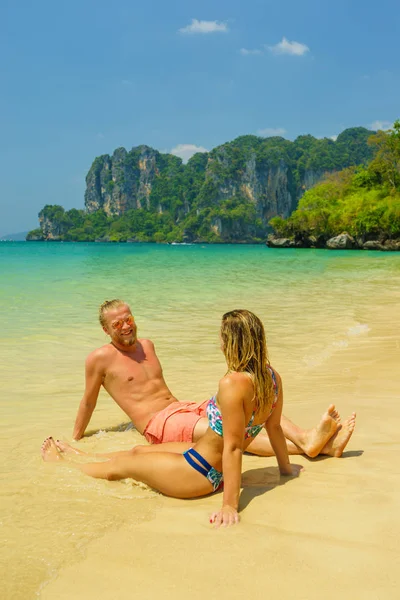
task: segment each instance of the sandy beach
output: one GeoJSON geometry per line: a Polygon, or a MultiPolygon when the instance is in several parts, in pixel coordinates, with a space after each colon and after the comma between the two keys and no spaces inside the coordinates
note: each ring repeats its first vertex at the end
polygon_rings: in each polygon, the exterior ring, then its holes
{"type": "MultiPolygon", "coordinates": [[[[396,600],[398,595],[400,469],[395,455],[399,447],[399,270],[397,257],[388,255],[289,251],[283,254],[259,248],[184,248],[171,260],[172,249],[66,246],[41,247],[36,256],[9,255],[9,269],[0,292],[1,302],[10,308],[1,326],[0,363],[2,367],[0,490],[2,513],[0,520],[0,574],[3,597],[9,600],[122,599],[239,598],[246,594],[262,599],[266,593],[283,600],[346,599],[396,600]],[[261,317],[266,326],[271,362],[284,379],[284,414],[303,427],[313,427],[331,402],[336,404],[344,420],[354,409],[357,413],[357,427],[342,459],[293,457],[305,470],[298,479],[279,481],[275,459],[244,456],[240,525],[217,531],[209,523],[209,514],[221,505],[220,494],[190,501],[173,500],[132,481],[111,482],[92,479],[70,469],[42,463],[39,446],[48,434],[71,442],[72,426],[83,388],[83,365],[86,354],[107,341],[96,320],[96,307],[111,293],[134,302],[140,334],[154,339],[166,380],[179,399],[201,401],[212,395],[225,368],[217,337],[220,317],[227,308],[246,306],[261,317]],[[22,294],[18,286],[22,276],[26,284],[22,294]]],[[[103,391],[85,437],[79,443],[80,449],[97,452],[127,449],[144,441],[135,429],[126,430],[127,418],[103,391]]]]}
{"type": "Polygon", "coordinates": [[[399,576],[398,572],[400,523],[398,509],[400,499],[399,468],[395,453],[399,448],[398,425],[399,414],[398,395],[398,336],[388,334],[385,339],[376,340],[376,354],[368,344],[361,344],[330,361],[329,368],[321,367],[311,382],[311,391],[303,384],[304,403],[288,404],[286,412],[301,423],[322,406],[321,390],[326,403],[336,399],[344,417],[357,408],[358,418],[356,431],[342,459],[324,458],[311,460],[295,456],[293,461],[305,467],[300,478],[281,483],[274,460],[245,456],[244,461],[240,525],[228,530],[215,530],[207,522],[208,515],[220,502],[219,495],[187,502],[159,496],[150,513],[145,507],[142,522],[133,515],[133,521],[89,544],[83,557],[65,569],[40,593],[43,600],[78,598],[127,599],[136,594],[144,600],[160,597],[168,600],[186,598],[241,598],[251,589],[252,597],[262,599],[266,594],[285,599],[296,598],[302,600],[352,598],[367,600],[393,600],[398,597],[399,576]]]}

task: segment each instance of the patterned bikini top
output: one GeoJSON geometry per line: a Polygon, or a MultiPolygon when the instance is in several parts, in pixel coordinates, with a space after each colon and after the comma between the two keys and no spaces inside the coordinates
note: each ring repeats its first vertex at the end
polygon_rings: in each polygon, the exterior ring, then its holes
{"type": "MultiPolygon", "coordinates": [[[[221,437],[223,436],[222,416],[216,400],[216,394],[210,400],[207,406],[206,411],[210,428],[221,437]]],[[[254,410],[248,424],[245,429],[245,439],[251,438],[257,436],[258,434],[264,426],[264,424],[254,425],[253,424],[255,416],[255,412],[254,410]]],[[[274,398],[270,413],[271,414],[277,404],[278,396],[278,387],[275,374],[272,368],[268,366],[272,376],[274,391],[274,398]]]]}

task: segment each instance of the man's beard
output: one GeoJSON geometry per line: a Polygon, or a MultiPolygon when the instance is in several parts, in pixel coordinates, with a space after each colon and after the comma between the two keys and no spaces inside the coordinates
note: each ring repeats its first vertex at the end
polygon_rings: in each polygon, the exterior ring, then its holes
{"type": "Polygon", "coordinates": [[[137,334],[132,333],[129,337],[119,336],[118,338],[118,342],[122,345],[128,347],[134,346],[137,340],[136,335],[137,334]]]}

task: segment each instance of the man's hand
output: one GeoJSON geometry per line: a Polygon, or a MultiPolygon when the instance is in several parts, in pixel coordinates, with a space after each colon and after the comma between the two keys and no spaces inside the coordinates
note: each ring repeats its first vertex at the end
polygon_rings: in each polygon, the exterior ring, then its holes
{"type": "Polygon", "coordinates": [[[215,526],[217,528],[221,526],[225,527],[233,525],[239,523],[239,515],[236,509],[228,505],[224,505],[220,511],[213,513],[210,517],[210,523],[213,523],[215,526]]]}

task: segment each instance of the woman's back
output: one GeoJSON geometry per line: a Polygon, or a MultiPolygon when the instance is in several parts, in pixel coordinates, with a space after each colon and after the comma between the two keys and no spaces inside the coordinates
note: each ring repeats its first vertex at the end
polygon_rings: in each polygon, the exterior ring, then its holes
{"type": "Polygon", "coordinates": [[[273,398],[271,408],[265,408],[261,410],[257,410],[254,394],[254,386],[251,375],[246,372],[231,372],[220,379],[218,393],[212,397],[207,407],[207,415],[209,423],[209,427],[204,435],[195,446],[198,451],[202,453],[215,468],[220,468],[222,463],[222,454],[224,445],[222,412],[219,399],[229,406],[229,412],[225,410],[224,420],[236,418],[232,409],[236,406],[244,414],[243,441],[243,450],[250,444],[252,440],[262,429],[276,404],[278,396],[278,386],[276,376],[272,368],[268,366],[273,383],[273,398]],[[232,397],[232,406],[228,405],[232,397]]]}

